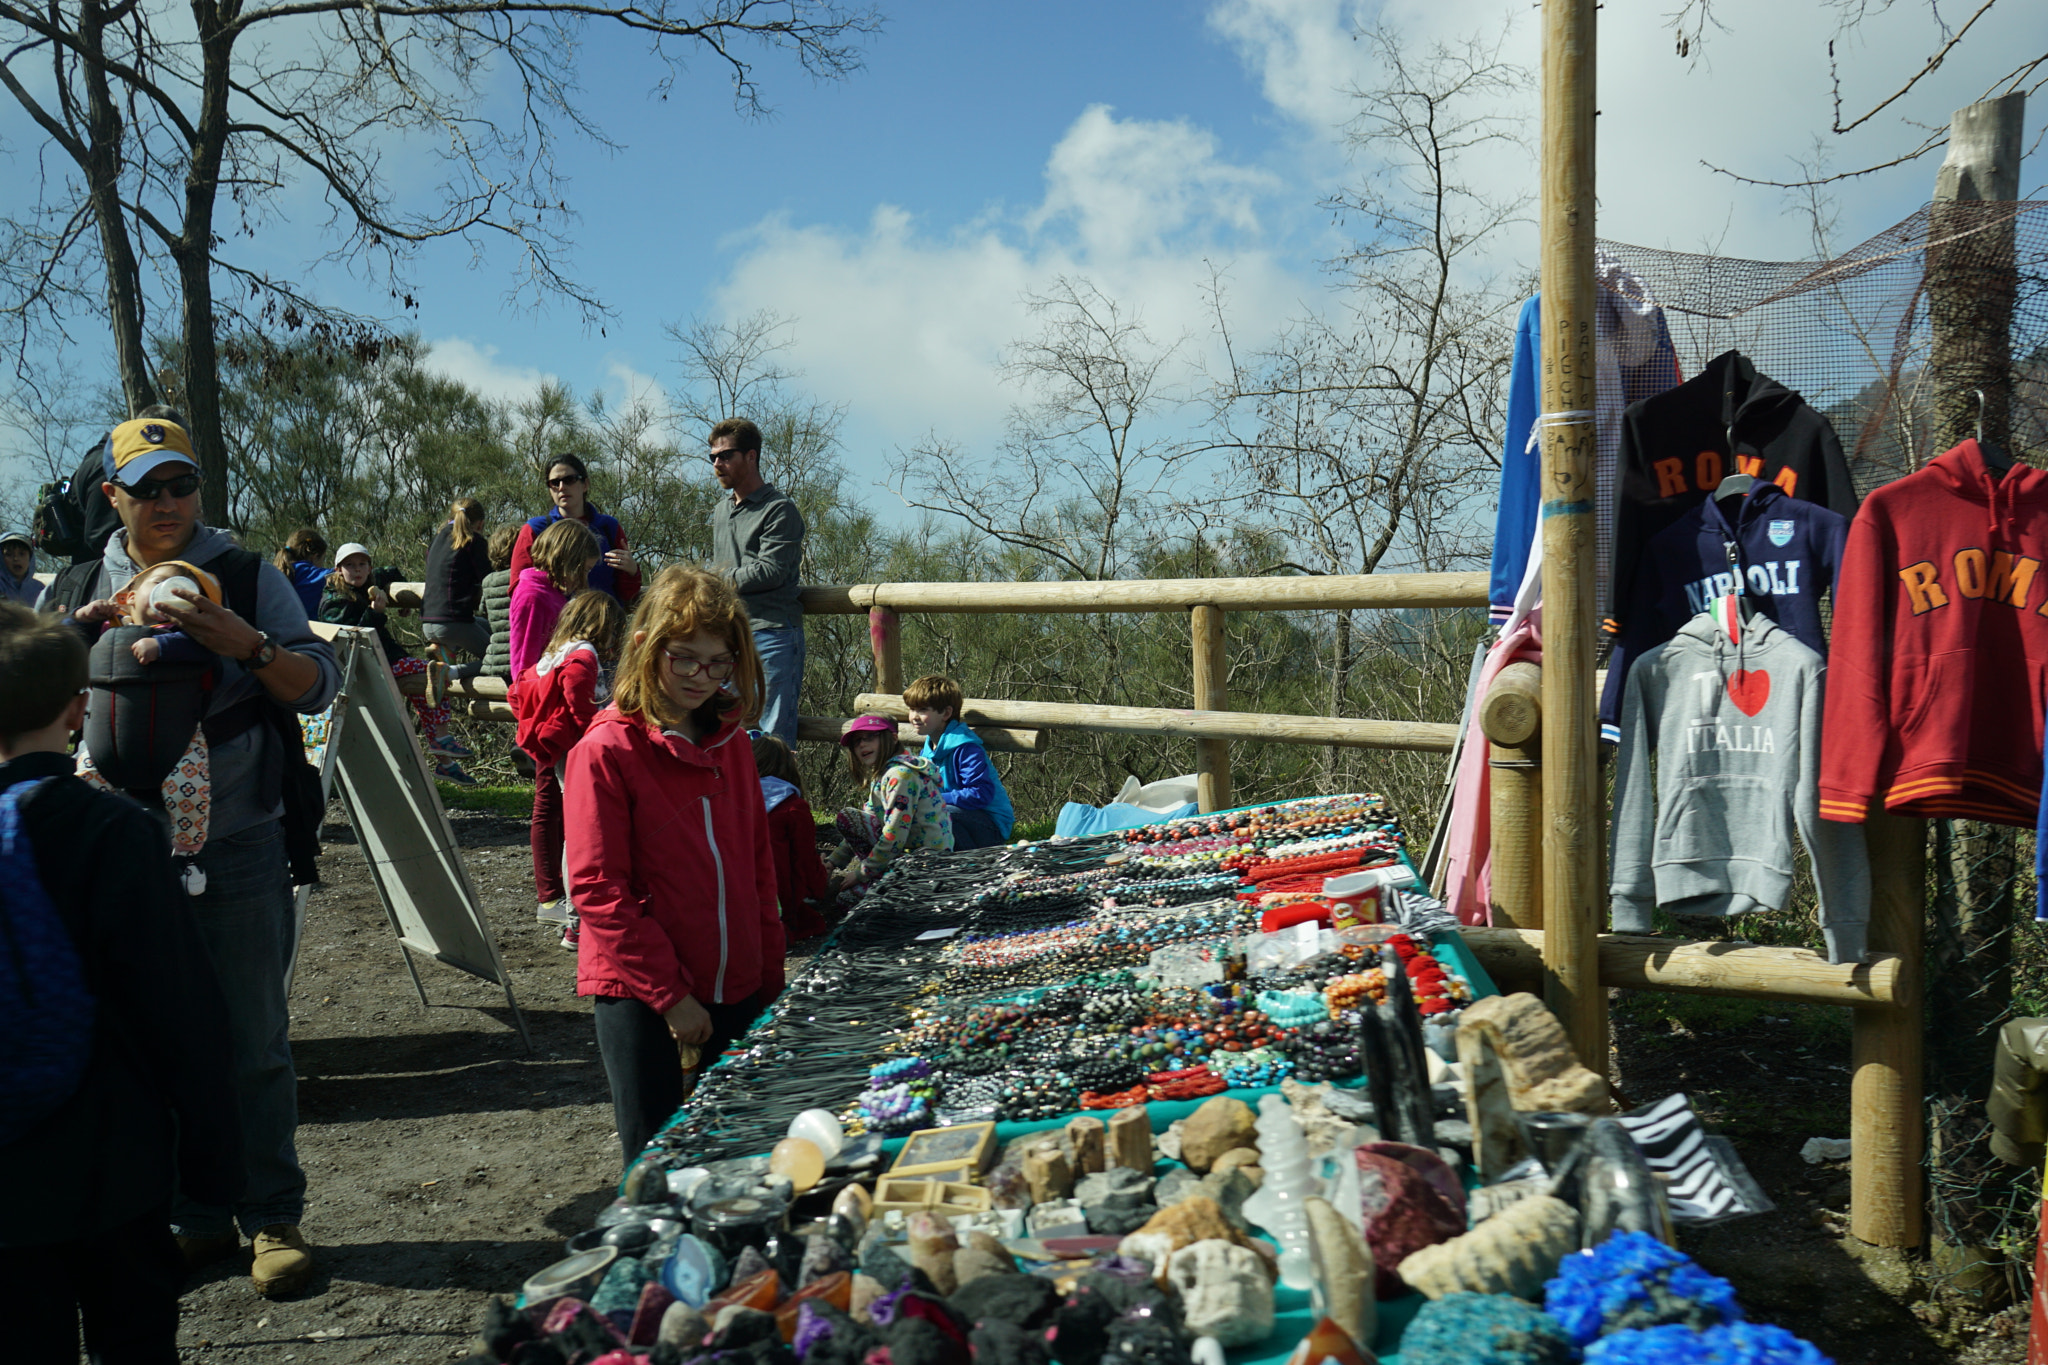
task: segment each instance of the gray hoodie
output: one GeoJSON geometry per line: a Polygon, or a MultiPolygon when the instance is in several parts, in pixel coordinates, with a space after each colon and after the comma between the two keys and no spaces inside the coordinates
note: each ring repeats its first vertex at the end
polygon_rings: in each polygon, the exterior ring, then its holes
{"type": "Polygon", "coordinates": [[[1818,787],[1825,666],[1814,651],[1762,615],[1744,625],[1739,649],[1707,613],[1685,624],[1673,639],[1641,656],[1629,671],[1621,713],[1612,850],[1612,919],[1616,932],[1649,932],[1655,906],[1678,914],[1724,916],[1782,908],[1793,880],[1792,827],[1795,821],[1813,864],[1828,955],[1836,964],[1858,960],[1864,953],[1871,885],[1861,826],[1819,820],[1818,787]]]}
{"type": "MultiPolygon", "coordinates": [[[[266,763],[281,762],[275,733],[268,724],[256,726],[211,747],[209,761],[212,804],[207,838],[214,841],[281,817],[282,805],[262,809],[257,797],[266,763]]],[[[312,633],[301,599],[286,578],[267,560],[258,570],[257,619],[249,623],[273,635],[279,646],[310,658],[319,666],[319,678],[311,689],[288,705],[300,713],[316,713],[327,709],[339,687],[339,667],[330,643],[312,633]]],[[[213,692],[208,714],[216,715],[263,690],[260,680],[236,661],[224,660],[221,682],[213,692]]],[[[116,531],[106,542],[101,575],[93,596],[108,597],[139,570],[125,551],[125,529],[116,531]]],[[[179,557],[204,569],[235,543],[227,533],[200,525],[179,557]]]]}

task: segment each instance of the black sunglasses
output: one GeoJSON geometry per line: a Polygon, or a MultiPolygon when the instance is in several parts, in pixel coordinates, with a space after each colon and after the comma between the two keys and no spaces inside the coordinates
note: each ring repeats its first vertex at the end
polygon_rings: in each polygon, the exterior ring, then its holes
{"type": "Polygon", "coordinates": [[[749,451],[735,447],[730,447],[725,449],[710,452],[708,456],[709,461],[715,465],[723,460],[737,460],[749,451]]]}
{"type": "Polygon", "coordinates": [[[562,489],[585,481],[581,476],[568,476],[561,478],[551,478],[546,481],[547,486],[553,489],[562,489]]]}
{"type": "Polygon", "coordinates": [[[157,500],[166,490],[173,498],[185,498],[195,493],[201,488],[202,478],[199,473],[188,473],[167,479],[147,479],[132,485],[116,481],[116,486],[136,500],[145,502],[157,500]]]}

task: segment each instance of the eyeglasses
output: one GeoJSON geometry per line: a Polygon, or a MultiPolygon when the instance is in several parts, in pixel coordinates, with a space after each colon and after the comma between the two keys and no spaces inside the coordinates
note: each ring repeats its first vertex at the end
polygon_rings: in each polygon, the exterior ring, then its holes
{"type": "Polygon", "coordinates": [[[663,650],[669,666],[677,676],[688,678],[703,674],[715,681],[723,681],[731,677],[736,665],[736,659],[730,656],[712,660],[701,660],[689,655],[682,655],[663,650]]]}
{"type": "Polygon", "coordinates": [[[116,481],[116,486],[136,500],[146,502],[156,500],[167,491],[174,498],[189,497],[200,489],[203,478],[197,473],[188,473],[167,479],[147,479],[132,485],[116,481]]]}
{"type": "Polygon", "coordinates": [[[579,476],[569,476],[560,478],[550,478],[546,480],[546,485],[552,489],[563,489],[585,481],[579,476]]]}
{"type": "Polygon", "coordinates": [[[736,460],[747,452],[735,447],[730,447],[710,452],[708,458],[714,465],[726,460],[736,460]]]}

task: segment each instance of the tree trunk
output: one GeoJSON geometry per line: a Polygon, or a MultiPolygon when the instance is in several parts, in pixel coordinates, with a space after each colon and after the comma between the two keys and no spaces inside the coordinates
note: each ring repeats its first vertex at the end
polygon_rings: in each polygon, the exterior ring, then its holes
{"type": "Polygon", "coordinates": [[[138,266],[119,192],[125,130],[103,66],[104,8],[97,0],[84,0],[78,29],[85,58],[81,65],[85,82],[88,118],[87,165],[83,166],[106,269],[106,300],[113,331],[117,369],[130,414],[159,401],[147,354],[144,332],[144,306],[138,266]]]}
{"type": "Polygon", "coordinates": [[[185,220],[175,255],[182,294],[186,416],[203,477],[202,516],[211,524],[229,528],[236,524],[230,499],[229,458],[223,435],[211,278],[212,225],[228,125],[228,101],[232,36],[226,32],[218,6],[194,4],[204,53],[204,73],[200,114],[185,184],[185,220]]]}
{"type": "MultiPolygon", "coordinates": [[[[1929,934],[1926,1034],[1930,1185],[1936,1260],[1952,1282],[1986,1308],[1996,1307],[2008,1287],[1996,1252],[2002,1187],[2015,1177],[1989,1155],[1984,1103],[1991,1081],[1996,1035],[2010,1008],[2017,839],[2012,828],[1958,819],[1945,839],[1945,880],[1954,892],[1936,897],[1929,934]]],[[[2011,383],[2010,328],[2017,282],[2011,225],[1975,231],[1955,242],[1942,242],[1953,231],[1981,226],[1985,202],[2017,198],[2024,96],[2015,94],[1957,111],[1952,121],[1949,153],[1938,176],[1930,222],[1926,272],[1931,335],[1930,373],[1934,382],[1933,454],[1976,435],[2004,446],[2008,438],[2011,383]]]]}

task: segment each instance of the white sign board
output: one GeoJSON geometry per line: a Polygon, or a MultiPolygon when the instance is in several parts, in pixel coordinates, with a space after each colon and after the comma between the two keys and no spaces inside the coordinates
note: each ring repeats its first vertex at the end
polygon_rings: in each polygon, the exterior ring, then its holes
{"type": "Polygon", "coordinates": [[[373,631],[316,625],[315,629],[332,639],[342,670],[342,686],[331,712],[322,763],[323,784],[336,783],[423,1007],[428,999],[412,956],[418,953],[501,986],[523,1041],[531,1051],[531,1042],[408,711],[373,631]]]}

